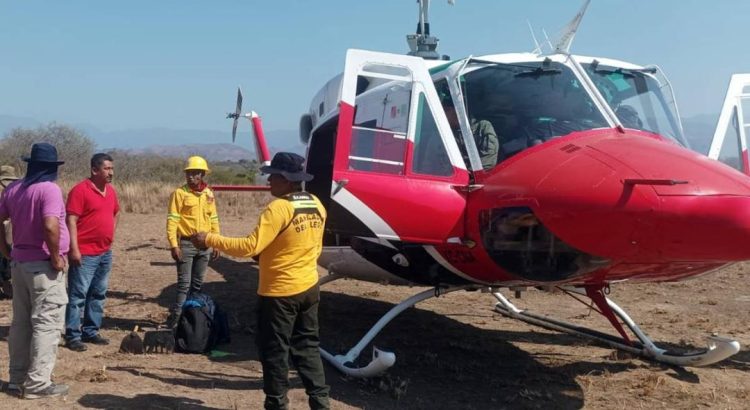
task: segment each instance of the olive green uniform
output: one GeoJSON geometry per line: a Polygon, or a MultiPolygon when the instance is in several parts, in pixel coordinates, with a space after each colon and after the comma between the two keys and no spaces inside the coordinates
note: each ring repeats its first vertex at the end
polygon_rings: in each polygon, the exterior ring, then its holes
{"type": "Polygon", "coordinates": [[[499,140],[493,126],[489,121],[472,119],[471,122],[471,130],[474,137],[481,161],[483,169],[487,170],[492,168],[497,164],[499,147],[499,140]]]}

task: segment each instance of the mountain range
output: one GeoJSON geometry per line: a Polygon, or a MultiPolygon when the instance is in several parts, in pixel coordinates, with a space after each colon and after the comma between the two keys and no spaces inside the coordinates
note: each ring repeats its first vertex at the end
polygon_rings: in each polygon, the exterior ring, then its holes
{"type": "MultiPolygon", "coordinates": [[[[160,128],[138,128],[122,130],[105,130],[90,124],[71,124],[94,140],[99,150],[121,149],[136,153],[150,153],[165,156],[185,157],[191,155],[201,155],[212,161],[232,161],[255,158],[254,146],[248,133],[239,133],[236,144],[230,144],[231,135],[228,131],[160,128]]],[[[684,131],[692,149],[705,154],[708,151],[718,115],[714,114],[705,114],[683,118],[684,131]]],[[[269,130],[265,132],[270,152],[289,151],[304,154],[306,148],[300,143],[298,130],[269,130]]],[[[15,128],[35,128],[45,124],[32,118],[0,115],[0,137],[15,128]]]]}
{"type": "MultiPolygon", "coordinates": [[[[232,134],[228,131],[160,128],[139,128],[109,131],[90,124],[69,124],[92,139],[100,150],[119,149],[134,153],[148,153],[166,156],[184,157],[191,155],[201,155],[212,161],[232,161],[255,158],[254,142],[248,131],[238,133],[236,144],[230,143],[232,134]]],[[[305,146],[300,142],[298,130],[266,130],[265,134],[270,152],[289,151],[304,154],[305,146]]],[[[47,124],[32,118],[0,115],[0,138],[15,128],[35,128],[47,124]]]]}

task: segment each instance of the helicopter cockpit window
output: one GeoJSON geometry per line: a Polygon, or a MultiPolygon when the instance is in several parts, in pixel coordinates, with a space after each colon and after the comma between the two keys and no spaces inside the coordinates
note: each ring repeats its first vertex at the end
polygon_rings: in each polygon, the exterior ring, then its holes
{"type": "Polygon", "coordinates": [[[634,70],[605,66],[595,62],[583,65],[586,71],[602,95],[613,110],[624,127],[652,132],[671,139],[682,145],[687,146],[672,105],[667,100],[663,92],[663,87],[653,75],[655,69],[634,70]]]}
{"type": "Polygon", "coordinates": [[[547,61],[515,64],[492,64],[466,73],[462,80],[468,115],[473,129],[476,124],[478,129],[491,127],[494,131],[499,144],[498,162],[530,147],[543,143],[547,140],[578,131],[607,127],[607,123],[572,71],[563,64],[547,61]]]}
{"type": "Polygon", "coordinates": [[[434,117],[430,108],[426,101],[424,94],[420,94],[419,103],[417,110],[417,125],[415,136],[414,156],[412,164],[412,170],[414,173],[438,176],[449,176],[453,175],[453,169],[444,144],[439,133],[434,117]]]}
{"type": "Polygon", "coordinates": [[[356,96],[355,103],[355,115],[349,155],[349,169],[401,175],[404,175],[404,161],[406,150],[406,140],[411,94],[411,83],[394,81],[385,86],[380,86],[356,96]]]}

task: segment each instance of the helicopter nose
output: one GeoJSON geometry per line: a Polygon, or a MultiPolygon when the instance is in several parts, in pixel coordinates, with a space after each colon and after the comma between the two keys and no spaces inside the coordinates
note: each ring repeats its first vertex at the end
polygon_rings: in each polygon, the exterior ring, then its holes
{"type": "Polygon", "coordinates": [[[621,135],[617,138],[602,138],[589,141],[584,149],[560,164],[537,187],[539,193],[540,219],[563,240],[580,250],[603,257],[642,263],[673,261],[737,261],[750,259],[750,246],[745,246],[750,234],[750,183],[748,177],[729,167],[671,143],[640,135],[621,135]]]}

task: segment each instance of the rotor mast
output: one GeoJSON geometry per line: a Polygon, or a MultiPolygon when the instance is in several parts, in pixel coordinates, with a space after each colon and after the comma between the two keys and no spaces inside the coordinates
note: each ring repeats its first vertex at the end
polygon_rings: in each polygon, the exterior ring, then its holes
{"type": "MultiPolygon", "coordinates": [[[[410,50],[407,55],[418,56],[427,59],[441,59],[440,54],[436,51],[439,40],[435,37],[430,35],[429,8],[430,0],[417,0],[419,11],[419,21],[417,27],[416,34],[407,34],[407,40],[410,50]]],[[[453,0],[449,0],[449,4],[453,4],[453,0]]]]}

